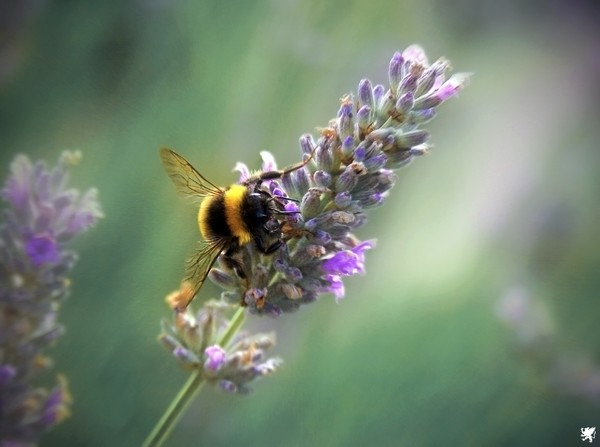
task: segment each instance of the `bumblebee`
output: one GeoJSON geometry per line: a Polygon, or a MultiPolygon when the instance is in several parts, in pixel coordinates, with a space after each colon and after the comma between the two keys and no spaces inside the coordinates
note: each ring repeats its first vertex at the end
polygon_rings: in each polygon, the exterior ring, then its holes
{"type": "Polygon", "coordinates": [[[210,270],[222,252],[229,267],[242,279],[246,278],[245,269],[238,255],[244,246],[253,242],[259,252],[267,255],[275,252],[283,243],[280,218],[287,213],[283,208],[282,199],[261,188],[261,183],[266,180],[275,180],[305,166],[312,158],[312,154],[304,161],[281,170],[261,172],[238,184],[233,184],[224,188],[215,185],[199,173],[185,158],[168,148],[162,148],[159,153],[163,166],[180,194],[195,199],[201,199],[198,215],[198,224],[203,240],[187,261],[184,281],[188,281],[191,287],[184,309],[188,306],[202,286],[210,270]]]}

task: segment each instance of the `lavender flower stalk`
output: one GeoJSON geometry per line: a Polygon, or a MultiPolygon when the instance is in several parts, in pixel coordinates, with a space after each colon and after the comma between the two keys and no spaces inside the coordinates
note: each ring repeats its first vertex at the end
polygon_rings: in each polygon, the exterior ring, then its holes
{"type": "MultiPolygon", "coordinates": [[[[430,66],[422,49],[414,44],[401,53],[394,54],[389,66],[389,85],[387,89],[380,85],[373,86],[368,79],[360,81],[356,98],[349,95],[343,97],[337,115],[322,132],[317,142],[308,134],[300,137],[300,147],[305,157],[314,153],[312,165],[295,171],[280,180],[263,181],[263,188],[274,196],[295,199],[285,202],[286,216],[282,223],[282,233],[287,241],[273,257],[263,256],[250,244],[246,247],[245,262],[252,266],[248,280],[240,279],[223,262],[211,271],[209,278],[225,290],[221,297],[228,303],[244,303],[252,314],[276,316],[297,310],[301,305],[313,302],[323,293],[333,293],[337,300],[344,296],[343,277],[364,273],[365,252],[374,247],[374,241],[360,241],[352,232],[366,223],[366,210],[383,204],[395,181],[394,170],[407,165],[412,159],[429,152],[429,133],[419,127],[435,116],[437,106],[457,93],[468,80],[468,74],[456,74],[446,80],[449,62],[442,58],[430,66]]],[[[267,152],[262,152],[264,172],[277,169],[274,157],[267,152]]],[[[249,169],[239,162],[236,168],[240,173],[240,183],[249,177],[249,169]]]]}
{"type": "MultiPolygon", "coordinates": [[[[279,178],[270,177],[260,183],[260,187],[280,204],[279,219],[283,245],[272,255],[264,255],[252,242],[241,247],[240,264],[244,266],[245,279],[241,277],[225,257],[220,258],[207,277],[223,289],[220,306],[210,302],[195,316],[189,308],[182,312],[182,304],[190,301],[190,289],[185,285],[166,300],[174,312],[174,324],[163,323],[162,342],[183,365],[196,372],[147,440],[145,446],[160,445],[178,418],[176,412],[183,411],[202,382],[214,383],[229,391],[248,392],[248,381],[273,371],[280,363],[279,359],[264,360],[264,352],[272,343],[268,337],[237,338],[234,346],[227,345],[232,336],[218,337],[225,320],[216,316],[218,307],[227,304],[235,308],[242,304],[230,322],[229,328],[242,326],[244,307],[250,314],[275,316],[296,311],[302,305],[314,302],[323,294],[331,294],[338,300],[345,296],[343,277],[365,273],[365,252],[375,246],[374,240],[360,241],[353,232],[367,222],[365,210],[383,204],[396,179],[394,171],[429,151],[429,133],[420,127],[434,118],[439,105],[456,94],[468,82],[469,74],[457,74],[445,79],[451,65],[443,58],[430,65],[422,49],[414,45],[393,55],[388,72],[388,86],[374,85],[367,78],[360,81],[356,96],[348,95],[342,98],[338,113],[321,132],[316,142],[310,134],[302,135],[299,142],[304,159],[311,158],[308,164],[279,178]]],[[[273,155],[262,151],[263,172],[274,172],[277,168],[273,155]]],[[[239,184],[252,177],[247,165],[238,162],[236,169],[240,173],[239,184]]]]}
{"type": "Polygon", "coordinates": [[[95,188],[82,193],[68,187],[68,168],[80,159],[80,153],[64,152],[55,167],[49,168],[42,162],[33,163],[24,155],[17,155],[11,165],[11,172],[0,194],[8,206],[3,210],[3,218],[0,224],[0,446],[27,446],[36,444],[43,432],[62,421],[69,415],[70,398],[66,380],[62,375],[58,377],[57,385],[51,390],[35,387],[35,379],[52,367],[52,361],[43,353],[64,331],[57,321],[57,313],[70,288],[69,274],[76,260],[76,254],[66,248],[68,242],[91,227],[102,216],[95,188]]]}

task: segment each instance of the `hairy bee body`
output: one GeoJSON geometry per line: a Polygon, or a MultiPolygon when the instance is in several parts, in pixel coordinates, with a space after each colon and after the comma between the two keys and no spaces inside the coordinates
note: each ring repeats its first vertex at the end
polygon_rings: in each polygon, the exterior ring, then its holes
{"type": "Polygon", "coordinates": [[[242,207],[247,199],[247,188],[240,185],[233,185],[228,188],[223,190],[221,194],[205,197],[201,203],[198,214],[198,224],[204,240],[228,239],[237,245],[244,245],[251,241],[251,234],[242,216],[242,207]]]}
{"type": "Polygon", "coordinates": [[[286,214],[279,197],[275,197],[260,186],[263,181],[276,179],[306,165],[313,155],[303,162],[280,171],[271,171],[260,173],[239,184],[233,184],[226,188],[217,187],[201,175],[186,159],[170,149],[163,148],[160,152],[162,162],[169,176],[181,194],[189,197],[202,199],[197,216],[198,224],[203,241],[187,262],[185,281],[191,283],[192,292],[190,302],[201,287],[218,256],[223,253],[226,264],[242,278],[246,278],[245,267],[236,256],[241,248],[251,243],[255,244],[258,251],[264,254],[270,254],[276,251],[283,243],[280,220],[282,215],[286,214]]]}
{"type": "Polygon", "coordinates": [[[272,214],[278,211],[272,198],[269,194],[261,190],[254,192],[256,185],[245,186],[234,183],[220,194],[205,197],[200,206],[198,214],[198,224],[204,240],[227,240],[229,246],[237,248],[254,241],[260,251],[266,254],[272,253],[280,245],[279,224],[272,214]]]}

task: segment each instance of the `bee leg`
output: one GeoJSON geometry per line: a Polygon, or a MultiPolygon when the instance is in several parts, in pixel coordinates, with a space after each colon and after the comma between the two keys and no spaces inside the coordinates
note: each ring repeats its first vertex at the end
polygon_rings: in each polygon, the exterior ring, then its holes
{"type": "Polygon", "coordinates": [[[264,250],[262,251],[266,254],[272,254],[276,251],[283,245],[283,241],[281,239],[276,241],[275,242],[264,250]]]}
{"type": "Polygon", "coordinates": [[[279,235],[276,239],[268,238],[268,241],[262,241],[259,239],[256,240],[257,247],[260,252],[266,255],[270,255],[274,253],[282,246],[284,242],[279,235]]]}
{"type": "MultiPolygon", "coordinates": [[[[243,292],[247,291],[250,285],[249,280],[245,271],[243,262],[240,258],[241,251],[240,251],[239,247],[231,247],[224,253],[221,259],[225,267],[226,268],[235,273],[237,277],[241,279],[244,283],[243,288],[243,292]]],[[[244,307],[247,306],[243,294],[240,301],[240,305],[244,307]]]]}
{"type": "Polygon", "coordinates": [[[246,279],[246,274],[243,267],[243,263],[241,259],[237,256],[235,256],[239,254],[239,247],[233,247],[226,250],[221,259],[227,269],[234,272],[240,279],[246,279]]]}

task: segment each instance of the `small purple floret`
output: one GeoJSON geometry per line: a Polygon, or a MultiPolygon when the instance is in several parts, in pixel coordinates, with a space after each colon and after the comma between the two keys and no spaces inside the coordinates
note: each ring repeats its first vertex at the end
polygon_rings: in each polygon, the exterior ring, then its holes
{"type": "Polygon", "coordinates": [[[4,365],[0,366],[0,387],[2,387],[11,382],[14,377],[16,376],[17,372],[15,368],[11,365],[4,365]]]}
{"type": "Polygon", "coordinates": [[[350,250],[344,250],[336,253],[330,258],[324,261],[321,268],[327,273],[333,275],[348,276],[360,273],[364,273],[364,251],[373,248],[373,243],[370,241],[365,241],[350,250]]]}
{"type": "Polygon", "coordinates": [[[55,240],[50,235],[44,234],[31,237],[27,240],[25,249],[27,254],[34,266],[39,267],[44,264],[49,263],[57,263],[60,259],[60,254],[55,240]]]}
{"type": "Polygon", "coordinates": [[[206,348],[204,352],[206,359],[204,365],[206,369],[214,372],[218,371],[222,366],[226,360],[227,356],[225,351],[219,345],[213,345],[206,348]]]}

